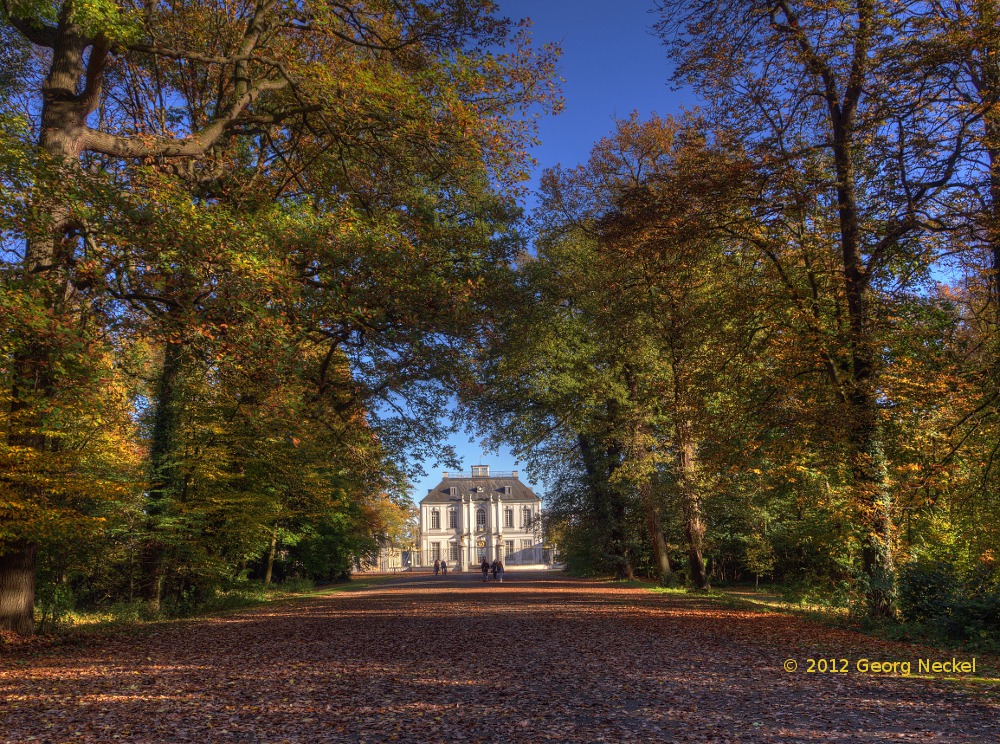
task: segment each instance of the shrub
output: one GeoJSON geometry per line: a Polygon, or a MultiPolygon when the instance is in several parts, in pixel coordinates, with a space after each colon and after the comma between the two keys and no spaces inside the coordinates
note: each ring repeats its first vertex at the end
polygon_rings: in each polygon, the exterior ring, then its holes
{"type": "Polygon", "coordinates": [[[899,606],[904,620],[933,626],[948,640],[985,642],[989,645],[1000,643],[1000,574],[995,567],[982,564],[962,573],[952,562],[924,560],[910,564],[900,573],[899,592],[899,606]]]}
{"type": "Polygon", "coordinates": [[[941,561],[922,560],[908,564],[900,573],[899,582],[899,607],[904,620],[911,622],[923,622],[940,617],[952,606],[958,586],[957,571],[952,563],[941,561]]]}
{"type": "Polygon", "coordinates": [[[39,583],[36,593],[36,602],[40,611],[40,616],[37,629],[40,633],[53,630],[75,607],[75,598],[71,589],[66,583],[55,581],[46,581],[39,583]]]}

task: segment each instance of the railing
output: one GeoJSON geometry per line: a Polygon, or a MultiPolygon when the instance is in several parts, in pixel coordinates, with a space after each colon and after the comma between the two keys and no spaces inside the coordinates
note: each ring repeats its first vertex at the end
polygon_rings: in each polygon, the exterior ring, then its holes
{"type": "Polygon", "coordinates": [[[517,550],[508,554],[503,546],[488,546],[481,548],[477,547],[471,550],[464,548],[456,556],[446,549],[436,553],[432,550],[414,551],[406,555],[403,564],[403,570],[432,570],[435,559],[443,559],[447,561],[449,572],[468,570],[477,571],[484,556],[489,562],[498,556],[509,566],[549,564],[554,560],[553,550],[538,546],[517,550]]]}
{"type": "Polygon", "coordinates": [[[456,473],[447,471],[443,473],[443,479],[470,478],[517,478],[519,471],[515,470],[511,471],[491,471],[484,473],[480,471],[473,470],[467,473],[461,472],[456,473]]]}

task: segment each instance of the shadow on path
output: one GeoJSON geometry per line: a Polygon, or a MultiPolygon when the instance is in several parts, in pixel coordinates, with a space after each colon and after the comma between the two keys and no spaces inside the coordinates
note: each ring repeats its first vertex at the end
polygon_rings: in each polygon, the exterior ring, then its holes
{"type": "Polygon", "coordinates": [[[894,660],[922,656],[921,650],[808,624],[787,615],[726,609],[696,595],[654,594],[640,587],[573,579],[557,573],[511,572],[502,584],[483,584],[479,574],[405,575],[368,588],[277,604],[226,617],[165,624],[141,641],[114,640],[31,659],[0,661],[0,741],[267,742],[805,741],[870,742],[901,741],[1000,742],[1000,708],[939,681],[897,676],[786,673],[783,660],[825,656],[894,660]]]}

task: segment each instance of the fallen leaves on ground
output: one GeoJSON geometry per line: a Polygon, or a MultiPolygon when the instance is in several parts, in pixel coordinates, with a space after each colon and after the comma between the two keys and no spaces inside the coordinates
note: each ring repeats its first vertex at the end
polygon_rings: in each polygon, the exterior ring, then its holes
{"type": "Polygon", "coordinates": [[[7,742],[526,742],[773,741],[876,742],[895,741],[1000,742],[1000,704],[940,679],[864,674],[806,674],[804,658],[836,657],[896,660],[951,656],[814,625],[784,614],[728,609],[695,595],[653,594],[640,587],[570,579],[555,573],[509,574],[505,584],[482,584],[477,575],[406,576],[366,589],[277,604],[225,617],[163,624],[140,638],[97,639],[86,645],[9,653],[0,663],[0,740],[7,742]],[[787,657],[799,660],[799,672],[782,671],[787,657]]]}

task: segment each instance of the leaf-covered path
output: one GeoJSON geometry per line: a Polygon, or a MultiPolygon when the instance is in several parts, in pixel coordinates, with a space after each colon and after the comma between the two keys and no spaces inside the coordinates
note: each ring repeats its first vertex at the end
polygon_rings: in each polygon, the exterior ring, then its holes
{"type": "Polygon", "coordinates": [[[642,588],[568,579],[558,574],[509,574],[506,583],[483,585],[477,576],[406,576],[369,588],[277,604],[222,618],[163,624],[147,637],[55,649],[33,658],[16,653],[0,661],[0,737],[1,741],[266,742],[806,741],[867,742],[901,741],[1000,742],[1000,706],[944,681],[857,673],[857,659],[916,660],[927,652],[802,622],[790,616],[733,610],[687,595],[656,595],[642,588]],[[849,657],[851,673],[822,675],[782,671],[785,658],[849,657]]]}

